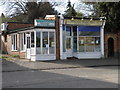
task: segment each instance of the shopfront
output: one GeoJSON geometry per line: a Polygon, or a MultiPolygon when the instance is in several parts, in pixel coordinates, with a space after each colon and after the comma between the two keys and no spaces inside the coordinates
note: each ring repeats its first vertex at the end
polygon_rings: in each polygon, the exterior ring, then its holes
{"type": "Polygon", "coordinates": [[[55,37],[56,39],[55,32],[55,25],[53,23],[56,21],[52,20],[37,20],[37,24],[38,22],[41,23],[41,22],[44,24],[40,24],[33,28],[33,29],[22,31],[20,33],[20,46],[21,52],[25,52],[26,53],[26,57],[27,59],[31,59],[31,61],[35,61],[38,60],[42,61],[47,60],[56,60],[56,41],[55,37]],[[50,26],[48,25],[49,23],[50,25],[50,26]],[[43,25],[45,26],[40,26],[43,25]]]}
{"type": "Polygon", "coordinates": [[[104,20],[97,19],[97,20],[84,19],[84,20],[79,19],[75,19],[73,20],[69,18],[69,19],[64,18],[64,19],[61,30],[61,40],[60,40],[62,44],[61,49],[62,47],[61,54],[61,58],[64,59],[71,57],[75,57],[80,59],[95,58],[100,58],[104,57],[104,42],[103,44],[104,40],[104,20]]]}

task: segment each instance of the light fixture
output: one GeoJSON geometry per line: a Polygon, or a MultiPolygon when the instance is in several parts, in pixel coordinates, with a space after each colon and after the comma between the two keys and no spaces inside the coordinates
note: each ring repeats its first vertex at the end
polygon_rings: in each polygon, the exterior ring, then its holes
{"type": "Polygon", "coordinates": [[[102,18],[100,18],[100,21],[102,21],[102,18]]]}
{"type": "Polygon", "coordinates": [[[92,18],[89,20],[92,21],[94,19],[92,18]]]}
{"type": "Polygon", "coordinates": [[[72,19],[73,20],[74,20],[73,16],[72,19]]]}
{"type": "Polygon", "coordinates": [[[83,21],[85,19],[82,18],[81,20],[83,21]]]}

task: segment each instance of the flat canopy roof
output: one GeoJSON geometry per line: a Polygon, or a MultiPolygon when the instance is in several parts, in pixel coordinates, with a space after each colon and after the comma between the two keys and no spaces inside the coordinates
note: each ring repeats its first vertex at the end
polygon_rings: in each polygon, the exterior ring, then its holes
{"type": "Polygon", "coordinates": [[[31,27],[19,29],[9,30],[4,31],[6,32],[2,32],[2,34],[7,34],[16,33],[21,31],[25,31],[38,28],[43,29],[55,29],[55,27],[40,27],[36,26],[38,27],[31,27]]]}

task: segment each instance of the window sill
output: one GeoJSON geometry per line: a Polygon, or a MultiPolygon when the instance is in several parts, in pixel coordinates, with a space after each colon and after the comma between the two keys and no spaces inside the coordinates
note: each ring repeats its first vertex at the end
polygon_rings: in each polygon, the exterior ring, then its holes
{"type": "Polygon", "coordinates": [[[19,50],[10,50],[13,52],[17,52],[19,50]]]}
{"type": "Polygon", "coordinates": [[[20,52],[27,52],[25,50],[21,50],[20,52]]]}

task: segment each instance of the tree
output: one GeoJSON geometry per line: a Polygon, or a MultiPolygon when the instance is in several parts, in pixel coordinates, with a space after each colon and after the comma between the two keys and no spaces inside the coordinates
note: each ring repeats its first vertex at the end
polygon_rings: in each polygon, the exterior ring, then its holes
{"type": "Polygon", "coordinates": [[[79,17],[83,17],[85,15],[83,13],[77,12],[76,11],[76,16],[79,17]]]}
{"type": "Polygon", "coordinates": [[[120,25],[120,10],[119,12],[120,8],[120,2],[101,2],[97,3],[90,3],[88,4],[92,4],[94,8],[94,11],[93,16],[96,17],[103,17],[103,16],[107,18],[106,20],[105,31],[108,32],[112,32],[112,33],[120,31],[120,27],[119,29],[120,25]]]}
{"type": "Polygon", "coordinates": [[[27,9],[28,21],[32,22],[33,20],[40,17],[44,17],[48,14],[56,14],[56,12],[53,7],[49,2],[38,2],[40,3],[32,2],[28,2],[26,5],[27,9]]]}
{"type": "Polygon", "coordinates": [[[69,2],[68,0],[67,10],[66,10],[64,15],[67,16],[76,16],[76,14],[77,14],[75,9],[74,8],[74,3],[72,7],[70,0],[69,2]]]}
{"type": "Polygon", "coordinates": [[[5,18],[5,16],[2,12],[1,17],[1,18],[5,18]]]}
{"type": "Polygon", "coordinates": [[[54,10],[53,5],[55,5],[55,3],[52,3],[52,4],[48,2],[38,2],[38,0],[36,0],[33,2],[25,2],[25,0],[19,1],[21,0],[16,0],[16,2],[8,2],[7,6],[8,4],[8,12],[7,10],[8,14],[8,18],[9,17],[15,20],[16,21],[29,22],[33,23],[34,19],[38,19],[40,17],[45,17],[45,15],[50,14],[58,14],[56,10],[54,10]]]}

